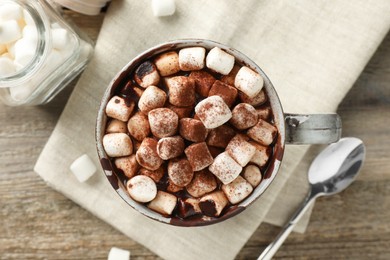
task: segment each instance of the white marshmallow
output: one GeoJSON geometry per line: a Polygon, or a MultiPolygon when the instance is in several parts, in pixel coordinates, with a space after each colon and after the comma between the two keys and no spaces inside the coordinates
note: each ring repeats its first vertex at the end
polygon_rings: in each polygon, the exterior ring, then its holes
{"type": "Polygon", "coordinates": [[[250,183],[240,176],[238,176],[234,181],[229,184],[226,184],[222,185],[222,191],[224,192],[230,203],[235,204],[239,203],[247,197],[249,196],[249,195],[253,190],[253,188],[250,183]]]}
{"type": "Polygon", "coordinates": [[[37,43],[26,38],[22,38],[15,43],[15,62],[24,67],[25,66],[34,58],[36,51],[37,47],[37,43]]]}
{"type": "Polygon", "coordinates": [[[107,116],[120,120],[125,122],[128,121],[130,116],[133,111],[135,105],[134,101],[128,106],[123,98],[118,96],[113,96],[107,104],[106,108],[106,112],[107,116]]]}
{"type": "Polygon", "coordinates": [[[204,214],[211,217],[218,217],[221,213],[228,203],[228,200],[223,192],[223,191],[218,190],[211,193],[207,194],[201,198],[199,202],[199,206],[203,214],[204,214]]]}
{"type": "Polygon", "coordinates": [[[156,108],[160,108],[163,107],[166,101],[167,97],[166,93],[161,89],[155,86],[150,86],[146,88],[139,100],[138,105],[139,108],[142,112],[147,113],[152,110],[156,108]]]}
{"type": "Polygon", "coordinates": [[[214,161],[209,167],[210,172],[212,172],[223,184],[227,184],[231,182],[239,175],[242,170],[242,168],[234,159],[229,156],[227,152],[224,152],[220,154],[214,159],[214,161]]]}
{"type": "Polygon", "coordinates": [[[175,1],[173,0],[152,0],[151,6],[152,4],[152,9],[154,16],[169,16],[174,14],[175,12],[175,1]]]}
{"type": "Polygon", "coordinates": [[[219,73],[227,76],[234,66],[235,60],[234,56],[231,55],[225,52],[219,48],[218,47],[214,47],[214,48],[210,50],[206,58],[206,66],[211,69],[219,73]]]}
{"type": "Polygon", "coordinates": [[[119,248],[113,247],[110,251],[108,255],[108,260],[130,260],[130,251],[124,250],[119,248]]]}
{"type": "Polygon", "coordinates": [[[254,155],[256,151],[256,148],[248,142],[240,135],[236,135],[228,144],[226,148],[226,152],[239,164],[243,167],[246,166],[251,159],[254,155]]]}
{"type": "Polygon", "coordinates": [[[15,41],[21,38],[22,36],[21,28],[19,26],[16,20],[10,20],[8,21],[7,21],[0,23],[0,44],[7,44],[15,41]]]}
{"type": "Polygon", "coordinates": [[[54,49],[61,50],[65,49],[68,45],[70,41],[69,33],[66,29],[62,28],[56,28],[51,31],[52,37],[52,46],[54,49]]]}
{"type": "Polygon", "coordinates": [[[256,151],[252,158],[251,158],[250,162],[255,164],[260,167],[261,167],[265,166],[268,161],[271,154],[271,148],[266,146],[261,145],[254,141],[249,141],[249,143],[256,147],[256,151]]]}
{"type": "Polygon", "coordinates": [[[18,20],[22,19],[23,15],[22,14],[22,8],[20,5],[16,4],[8,3],[10,4],[4,4],[0,5],[0,21],[14,20],[18,20]]]}
{"type": "Polygon", "coordinates": [[[181,70],[186,71],[200,70],[204,68],[206,50],[202,47],[191,47],[189,48],[185,48],[180,50],[179,53],[179,65],[181,70]]]}
{"type": "Polygon", "coordinates": [[[252,139],[262,145],[267,146],[271,144],[275,138],[277,134],[277,128],[273,125],[261,119],[259,119],[258,123],[247,131],[247,135],[252,139]]]}
{"type": "Polygon", "coordinates": [[[243,174],[244,179],[250,183],[254,188],[258,186],[262,179],[262,175],[260,170],[257,166],[253,165],[249,165],[244,169],[243,174]]]}
{"type": "Polygon", "coordinates": [[[16,72],[16,68],[12,60],[6,57],[0,57],[0,77],[6,77],[11,75],[15,73],[16,72]]]}
{"type": "Polygon", "coordinates": [[[32,25],[26,25],[23,29],[22,33],[23,37],[23,38],[27,38],[32,41],[35,42],[39,41],[38,40],[38,32],[36,27],[32,25]]]}
{"type": "Polygon", "coordinates": [[[70,169],[75,176],[79,182],[84,182],[88,180],[97,170],[96,166],[95,165],[91,159],[86,153],[78,158],[71,164],[70,169]]]}
{"type": "Polygon", "coordinates": [[[138,202],[144,203],[152,201],[156,196],[157,194],[157,187],[155,182],[150,177],[143,175],[138,175],[134,177],[127,181],[126,187],[129,194],[131,198],[138,202]]]}
{"type": "Polygon", "coordinates": [[[228,121],[229,121],[232,116],[230,109],[220,96],[214,95],[216,96],[211,96],[203,100],[197,104],[195,108],[195,112],[206,128],[211,129],[215,128],[222,125],[228,121]]]}
{"type": "Polygon", "coordinates": [[[23,85],[17,86],[10,88],[10,95],[15,101],[19,101],[26,100],[35,90],[38,86],[33,84],[29,82],[30,83],[26,83],[23,85]]]}
{"type": "Polygon", "coordinates": [[[255,97],[259,94],[263,87],[264,83],[264,81],[260,74],[256,72],[245,66],[243,66],[238,72],[235,78],[235,84],[234,82],[235,87],[241,91],[245,94],[250,98],[254,98],[255,97]]]}
{"type": "Polygon", "coordinates": [[[148,207],[151,209],[164,215],[170,215],[176,206],[177,202],[177,198],[175,195],[162,191],[158,191],[157,194],[156,198],[149,203],[148,207]]]}
{"type": "Polygon", "coordinates": [[[133,151],[133,147],[132,142],[130,138],[127,134],[121,133],[114,133],[110,134],[106,134],[103,138],[103,143],[104,149],[109,157],[119,157],[131,155],[133,151]]]}

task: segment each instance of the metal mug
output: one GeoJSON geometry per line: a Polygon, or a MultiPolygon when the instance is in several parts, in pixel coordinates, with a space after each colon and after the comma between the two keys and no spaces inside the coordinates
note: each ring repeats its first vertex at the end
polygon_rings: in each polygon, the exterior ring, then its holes
{"type": "Polygon", "coordinates": [[[158,221],[178,226],[202,226],[217,223],[234,216],[241,212],[256,200],[267,188],[276,176],[281,164],[286,144],[323,144],[335,142],[339,140],[341,136],[341,122],[340,117],[336,114],[294,114],[284,113],[280,100],[271,82],[267,76],[258,65],[249,58],[240,52],[228,46],[213,41],[202,39],[184,39],[164,43],[151,48],[142,53],[129,62],[114,78],[109,85],[103,96],[97,116],[96,135],[97,151],[105,174],[108,180],[119,195],[123,199],[133,208],[146,216],[158,221]],[[274,123],[278,132],[273,151],[267,170],[263,174],[263,179],[248,197],[238,204],[231,207],[219,218],[212,218],[208,217],[188,220],[174,217],[167,217],[149,209],[144,205],[131,199],[126,190],[125,185],[126,180],[116,174],[107,155],[104,150],[102,142],[107,121],[107,117],[105,113],[105,107],[112,96],[116,88],[122,84],[141,62],[149,59],[161,53],[188,47],[196,47],[194,46],[203,47],[207,50],[217,47],[234,56],[236,60],[239,64],[244,64],[260,74],[264,80],[264,88],[268,98],[272,111],[274,123]]]}

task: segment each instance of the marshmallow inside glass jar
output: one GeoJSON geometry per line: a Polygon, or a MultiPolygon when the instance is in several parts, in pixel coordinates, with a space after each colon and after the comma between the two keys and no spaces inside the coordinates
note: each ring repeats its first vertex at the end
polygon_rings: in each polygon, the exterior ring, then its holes
{"type": "Polygon", "coordinates": [[[0,5],[0,99],[6,104],[15,106],[20,105],[37,105],[47,103],[75,77],[82,71],[91,56],[93,49],[89,39],[78,31],[76,27],[70,24],[45,1],[41,0],[33,1],[11,0],[1,0],[0,5]]]}
{"type": "MultiPolygon", "coordinates": [[[[104,171],[115,173],[107,176],[118,192],[129,204],[147,216],[177,225],[207,225],[235,215],[241,211],[240,203],[244,202],[263,181],[267,183],[267,173],[273,153],[277,133],[271,106],[263,86],[262,76],[256,71],[224,49],[210,42],[209,46],[198,46],[195,41],[183,46],[166,45],[136,57],[113,82],[106,100],[102,102],[103,121],[98,120],[97,140],[99,153],[104,171]],[[126,133],[118,132],[129,137],[134,144],[131,156],[135,155],[136,160],[131,167],[136,174],[130,176],[115,166],[115,160],[121,157],[123,146],[100,142],[108,136],[112,136],[111,122],[120,117],[128,127],[126,133]],[[158,195],[150,194],[151,201],[142,203],[131,197],[133,188],[142,193],[142,187],[133,187],[135,182],[131,180],[137,176],[144,175],[144,171],[158,171],[162,176],[154,180],[158,195]],[[266,110],[270,112],[266,120],[258,116],[257,110],[266,110]],[[273,140],[267,143],[258,142],[257,136],[264,135],[273,140]],[[133,132],[142,132],[143,140],[135,136],[133,132]],[[254,175],[248,173],[248,169],[259,174],[254,182],[254,175]],[[246,132],[257,133],[254,140],[246,132]],[[262,97],[261,102],[247,102],[253,99],[260,100],[258,96],[262,97]],[[116,150],[117,157],[107,156],[116,150]],[[180,114],[181,108],[186,110],[185,115],[180,114]],[[118,112],[124,115],[113,118],[118,112]],[[123,102],[114,102],[119,97],[123,102]],[[267,122],[267,127],[263,127],[263,121],[267,122]],[[133,118],[139,118],[137,124],[133,118]],[[103,127],[100,132],[99,124],[103,127]]],[[[143,188],[145,193],[149,192],[147,188],[143,188]]]]}

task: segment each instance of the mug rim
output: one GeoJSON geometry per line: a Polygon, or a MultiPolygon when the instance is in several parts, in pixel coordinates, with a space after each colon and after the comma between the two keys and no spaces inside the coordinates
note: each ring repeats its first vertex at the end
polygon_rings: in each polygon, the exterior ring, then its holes
{"type": "Polygon", "coordinates": [[[237,50],[224,44],[205,39],[180,39],[159,44],[144,51],[131,60],[123,67],[120,70],[109,83],[104,93],[99,106],[95,129],[95,138],[98,156],[105,175],[111,185],[121,198],[134,209],[145,216],[163,223],[179,226],[187,227],[192,226],[205,226],[221,222],[234,216],[240,213],[244,210],[260,197],[270,185],[279,171],[285,148],[285,123],[284,114],[281,102],[273,85],[268,77],[260,67],[251,59],[237,50]],[[128,194],[124,185],[116,174],[107,154],[105,152],[102,142],[107,121],[107,117],[105,113],[105,108],[108,102],[113,95],[116,89],[141,62],[159,54],[171,50],[176,50],[187,47],[198,47],[205,47],[208,50],[214,47],[218,47],[235,57],[235,61],[242,65],[247,66],[260,74],[264,80],[264,86],[271,108],[275,125],[278,131],[272,154],[269,164],[261,182],[253,191],[249,196],[239,203],[230,207],[224,214],[217,218],[205,217],[198,219],[181,219],[174,217],[167,217],[148,208],[141,203],[134,201],[128,194]]]}

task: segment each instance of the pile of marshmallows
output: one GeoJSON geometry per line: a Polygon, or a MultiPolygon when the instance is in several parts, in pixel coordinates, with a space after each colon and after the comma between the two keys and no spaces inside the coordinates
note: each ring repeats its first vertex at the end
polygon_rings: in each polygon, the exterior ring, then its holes
{"type": "Polygon", "coordinates": [[[126,86],[110,99],[106,106],[106,115],[110,117],[103,140],[104,149],[117,168],[123,171],[127,178],[127,190],[132,199],[141,203],[146,203],[149,208],[164,215],[171,215],[179,200],[179,216],[187,217],[191,214],[201,214],[217,218],[228,204],[236,204],[247,198],[262,179],[260,168],[265,166],[271,153],[273,140],[277,134],[277,130],[270,120],[270,107],[262,105],[266,100],[266,95],[262,89],[264,82],[260,75],[246,66],[235,65],[235,58],[218,47],[213,48],[206,54],[205,48],[199,47],[182,48],[179,52],[171,51],[159,55],[152,61],[145,61],[135,70],[134,79],[137,85],[129,81],[126,86]],[[166,190],[158,190],[156,183],[161,181],[166,171],[168,176],[168,185],[166,190]],[[125,97],[129,87],[139,98],[138,102],[125,97]],[[177,191],[185,191],[191,196],[179,198],[177,191]],[[165,86],[169,92],[169,97],[164,90],[165,86]],[[167,166],[165,171],[164,162],[167,166]]]}

